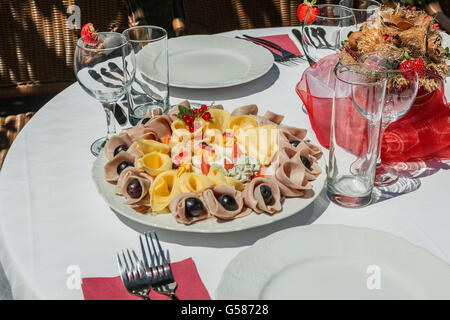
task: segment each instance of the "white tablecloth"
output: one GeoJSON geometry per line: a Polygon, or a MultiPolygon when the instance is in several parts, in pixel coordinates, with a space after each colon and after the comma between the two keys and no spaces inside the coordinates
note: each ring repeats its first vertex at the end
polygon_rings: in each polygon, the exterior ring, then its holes
{"type": "MultiPolygon", "coordinates": [[[[100,104],[84,92],[78,84],[73,84],[54,98],[35,115],[19,135],[10,150],[0,173],[0,260],[12,290],[13,297],[17,299],[83,299],[82,292],[77,283],[78,270],[81,277],[117,276],[116,252],[123,248],[138,247],[138,233],[149,229],[114,214],[99,195],[91,178],[91,169],[94,158],[89,151],[93,140],[105,134],[105,116],[100,104]]],[[[323,194],[304,211],[277,223],[245,231],[226,234],[194,234],[157,230],[164,247],[170,250],[172,262],[192,256],[204,282],[213,298],[223,270],[236,254],[259,239],[282,229],[313,223],[361,226],[390,232],[428,250],[445,261],[450,262],[450,221],[449,172],[441,165],[411,180],[403,179],[408,189],[383,194],[382,200],[365,208],[353,210],[342,208],[329,202],[323,194]]],[[[268,74],[252,82],[231,88],[204,90],[195,90],[172,88],[171,93],[171,104],[186,99],[208,103],[212,101],[223,104],[228,111],[245,104],[256,103],[263,114],[267,109],[286,115],[286,124],[309,128],[308,118],[301,110],[301,102],[293,90],[307,64],[303,64],[292,68],[275,64],[268,74]]],[[[256,36],[290,33],[290,27],[244,31],[256,36]]],[[[240,33],[235,31],[225,34],[231,37],[240,33]]],[[[316,141],[311,129],[308,136],[316,141]]]]}

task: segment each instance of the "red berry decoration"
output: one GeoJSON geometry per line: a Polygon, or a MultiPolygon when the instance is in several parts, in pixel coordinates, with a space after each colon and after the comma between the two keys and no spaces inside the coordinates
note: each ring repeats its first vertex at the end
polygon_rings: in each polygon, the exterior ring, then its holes
{"type": "Polygon", "coordinates": [[[81,31],[81,37],[84,42],[90,45],[96,45],[98,42],[98,34],[94,27],[92,23],[86,23],[88,24],[84,25],[81,31]]]}
{"type": "Polygon", "coordinates": [[[183,120],[186,121],[191,117],[187,114],[184,114],[182,117],[183,120]]]}
{"type": "Polygon", "coordinates": [[[310,15],[309,13],[307,24],[310,24],[314,22],[319,14],[320,13],[318,7],[315,6],[316,2],[316,0],[312,0],[310,3],[308,0],[304,0],[304,2],[298,6],[297,11],[297,15],[299,20],[302,22],[305,20],[306,16],[308,13],[308,9],[310,9],[310,15]]]}
{"type": "Polygon", "coordinates": [[[420,77],[425,77],[426,71],[426,69],[423,60],[420,58],[415,58],[413,62],[414,70],[418,73],[420,77]]]}
{"type": "Polygon", "coordinates": [[[211,114],[209,112],[205,112],[207,113],[204,113],[202,117],[205,121],[209,121],[211,117],[211,114]]]}
{"type": "Polygon", "coordinates": [[[192,125],[189,126],[189,130],[192,134],[194,131],[194,126],[192,125]]]}
{"type": "Polygon", "coordinates": [[[408,79],[414,78],[414,70],[421,77],[425,77],[426,69],[423,60],[420,58],[415,58],[414,60],[410,59],[405,61],[401,64],[399,68],[404,77],[408,79]]]}
{"type": "Polygon", "coordinates": [[[198,109],[194,109],[193,112],[194,115],[197,115],[199,111],[198,109]]]}
{"type": "Polygon", "coordinates": [[[207,108],[207,106],[205,105],[201,105],[200,110],[202,114],[207,108]]]}

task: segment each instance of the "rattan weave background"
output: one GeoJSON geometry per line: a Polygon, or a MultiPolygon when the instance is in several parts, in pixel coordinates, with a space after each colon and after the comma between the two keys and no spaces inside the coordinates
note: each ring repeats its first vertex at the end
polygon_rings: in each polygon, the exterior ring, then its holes
{"type": "Polygon", "coordinates": [[[66,9],[71,5],[79,5],[81,13],[81,26],[88,22],[93,22],[97,30],[116,30],[121,31],[127,28],[130,11],[129,1],[125,0],[0,0],[0,28],[2,35],[0,49],[0,97],[11,97],[25,94],[58,92],[66,86],[75,81],[73,70],[73,53],[76,40],[80,35],[80,29],[70,29],[66,27],[66,21],[70,15],[66,9]]]}
{"type": "MultiPolygon", "coordinates": [[[[185,29],[184,34],[189,34],[204,33],[209,34],[228,31],[238,29],[262,28],[269,27],[294,26],[299,26],[299,21],[297,17],[297,7],[304,0],[211,0],[207,1],[199,0],[174,0],[181,1],[182,15],[185,29]]],[[[316,3],[336,3],[339,1],[329,0],[323,0],[316,3]]]]}

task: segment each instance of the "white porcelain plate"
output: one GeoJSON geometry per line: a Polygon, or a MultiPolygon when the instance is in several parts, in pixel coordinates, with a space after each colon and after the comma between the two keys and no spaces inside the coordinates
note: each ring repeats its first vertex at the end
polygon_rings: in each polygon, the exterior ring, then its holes
{"type": "Polygon", "coordinates": [[[114,194],[114,185],[108,183],[104,178],[104,166],[107,161],[105,154],[102,151],[93,164],[92,173],[93,179],[97,186],[99,192],[108,204],[115,212],[139,223],[150,226],[164,229],[187,232],[210,233],[219,233],[243,230],[272,223],[279,220],[289,217],[301,211],[306,207],[313,202],[315,198],[319,195],[324,186],[326,178],[325,163],[324,156],[318,162],[322,170],[322,172],[316,180],[312,182],[314,194],[314,196],[308,199],[296,198],[286,199],[283,205],[283,211],[272,216],[265,214],[259,214],[253,213],[248,216],[225,222],[219,222],[214,219],[206,221],[200,221],[191,225],[178,224],[171,214],[166,214],[154,215],[138,213],[129,206],[125,204],[125,198],[114,194]]]}
{"type": "Polygon", "coordinates": [[[432,299],[450,299],[450,266],[423,249],[415,246],[402,239],[387,233],[364,228],[356,228],[340,225],[312,225],[292,228],[277,232],[257,242],[237,255],[226,268],[216,292],[215,299],[432,299]]]}
{"type": "Polygon", "coordinates": [[[251,81],[260,77],[269,71],[274,62],[273,55],[266,49],[247,41],[222,36],[204,35],[193,35],[174,38],[169,39],[168,43],[169,53],[169,84],[174,87],[197,88],[214,88],[227,87],[244,83],[251,81]]]}

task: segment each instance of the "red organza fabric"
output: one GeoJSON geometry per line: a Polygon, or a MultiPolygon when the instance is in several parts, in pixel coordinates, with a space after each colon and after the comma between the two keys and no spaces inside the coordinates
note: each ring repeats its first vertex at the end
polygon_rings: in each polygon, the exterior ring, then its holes
{"type": "MultiPolygon", "coordinates": [[[[419,89],[418,97],[407,114],[397,121],[389,125],[384,134],[382,142],[381,155],[382,162],[389,163],[450,159],[450,106],[447,102],[443,85],[439,89],[427,94],[419,89]]],[[[322,59],[304,72],[300,81],[296,87],[296,91],[305,105],[313,129],[320,143],[325,147],[329,148],[333,92],[334,84],[334,68],[339,59],[338,55],[331,55],[322,59]]],[[[358,132],[358,128],[365,127],[360,121],[365,121],[352,106],[352,102],[348,100],[348,106],[346,110],[347,116],[336,122],[338,126],[336,130],[336,137],[348,135],[348,129],[353,135],[356,131],[361,139],[366,139],[364,132],[358,132]]],[[[352,150],[356,154],[360,154],[363,150],[352,150]]],[[[360,145],[364,146],[364,141],[360,145]]],[[[351,145],[346,146],[351,149],[351,145]]]]}

